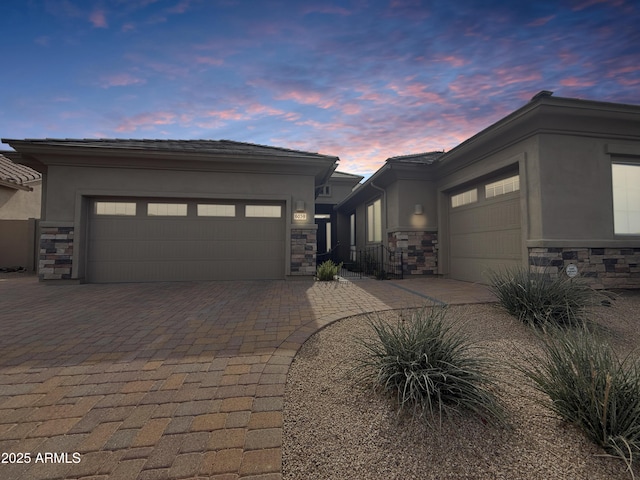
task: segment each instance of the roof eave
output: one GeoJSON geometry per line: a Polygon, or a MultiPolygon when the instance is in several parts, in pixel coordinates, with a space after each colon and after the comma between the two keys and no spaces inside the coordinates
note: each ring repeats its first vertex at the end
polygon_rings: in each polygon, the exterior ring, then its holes
{"type": "Polygon", "coordinates": [[[15,190],[28,191],[28,192],[33,191],[33,188],[27,185],[22,184],[11,181],[9,181],[4,179],[0,179],[0,187],[5,187],[10,188],[15,190]]]}

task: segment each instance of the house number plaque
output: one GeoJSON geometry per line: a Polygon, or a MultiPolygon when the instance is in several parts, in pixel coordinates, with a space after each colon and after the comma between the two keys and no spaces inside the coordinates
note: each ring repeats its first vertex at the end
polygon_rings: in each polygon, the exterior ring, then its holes
{"type": "Polygon", "coordinates": [[[576,265],[574,264],[568,264],[565,269],[565,271],[568,277],[572,278],[576,276],[578,273],[578,269],[576,265]]]}
{"type": "Polygon", "coordinates": [[[293,218],[295,220],[307,220],[307,216],[306,212],[304,213],[294,213],[293,218]]]}

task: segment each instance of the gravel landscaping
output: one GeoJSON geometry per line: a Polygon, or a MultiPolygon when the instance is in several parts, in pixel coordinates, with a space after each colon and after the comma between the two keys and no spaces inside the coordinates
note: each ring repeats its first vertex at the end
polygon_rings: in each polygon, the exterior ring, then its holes
{"type": "MultiPolygon", "coordinates": [[[[333,324],[311,337],[297,354],[289,371],[284,406],[283,472],[285,479],[500,479],[630,479],[631,475],[622,461],[609,457],[574,427],[560,420],[533,399],[545,400],[512,365],[523,359],[525,354],[538,351],[538,341],[530,329],[492,304],[450,306],[446,318],[463,324],[464,331],[500,365],[495,374],[498,384],[498,394],[510,413],[511,430],[485,426],[479,419],[464,415],[445,422],[440,431],[429,429],[420,423],[398,416],[393,402],[368,389],[358,388],[356,376],[352,370],[359,347],[354,338],[372,335],[366,315],[351,317],[333,324]]],[[[621,357],[640,345],[640,292],[624,291],[613,303],[613,307],[598,307],[592,315],[621,357]]],[[[378,314],[389,321],[396,321],[401,312],[393,311],[378,314]]],[[[640,461],[636,461],[634,473],[640,479],[640,461]]]]}

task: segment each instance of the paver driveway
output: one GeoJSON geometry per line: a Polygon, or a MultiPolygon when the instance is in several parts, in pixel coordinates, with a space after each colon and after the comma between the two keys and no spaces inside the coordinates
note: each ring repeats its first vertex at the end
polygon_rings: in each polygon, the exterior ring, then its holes
{"type": "Polygon", "coordinates": [[[49,286],[38,283],[34,277],[7,276],[0,284],[0,452],[12,453],[0,459],[0,479],[100,479],[241,478],[281,479],[282,405],[287,372],[294,354],[311,334],[334,320],[359,313],[424,304],[426,297],[404,285],[373,281],[320,283],[307,280],[288,281],[78,285],[49,286]]]}

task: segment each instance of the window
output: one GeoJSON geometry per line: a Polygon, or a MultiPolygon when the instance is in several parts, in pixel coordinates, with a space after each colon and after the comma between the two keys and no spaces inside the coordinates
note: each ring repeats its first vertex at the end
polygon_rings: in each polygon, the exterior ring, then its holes
{"type": "Polygon", "coordinates": [[[261,217],[280,218],[282,214],[280,205],[246,205],[245,210],[245,217],[261,217]]]}
{"type": "Polygon", "coordinates": [[[355,218],[355,214],[351,214],[350,217],[350,246],[355,246],[356,244],[356,234],[355,230],[356,226],[355,218]]]}
{"type": "Polygon", "coordinates": [[[519,190],[519,174],[502,180],[485,185],[485,198],[490,198],[509,193],[514,192],[519,190]]]}
{"type": "Polygon", "coordinates": [[[98,215],[109,215],[132,216],[136,216],[136,203],[132,202],[114,202],[99,201],[95,202],[96,208],[95,213],[98,215]]]}
{"type": "Polygon", "coordinates": [[[367,206],[367,242],[382,242],[381,208],[381,200],[379,199],[367,206]]]}
{"type": "Polygon", "coordinates": [[[451,204],[453,208],[459,207],[465,205],[477,202],[477,189],[473,189],[456,195],[451,195],[451,204]]]}
{"type": "Polygon", "coordinates": [[[148,203],[147,214],[150,216],[187,216],[187,204],[161,203],[148,203]]]}
{"type": "Polygon", "coordinates": [[[356,261],[357,252],[356,251],[356,234],[355,230],[356,226],[355,218],[355,214],[351,214],[350,217],[350,261],[356,261]]]}
{"type": "Polygon", "coordinates": [[[629,234],[640,235],[640,164],[612,164],[613,208],[614,206],[614,230],[615,234],[629,234]]]}
{"type": "Polygon", "coordinates": [[[235,205],[211,204],[197,204],[197,216],[220,217],[235,217],[235,205]]]}
{"type": "Polygon", "coordinates": [[[319,195],[319,196],[323,197],[327,197],[331,196],[331,187],[330,185],[326,185],[322,187],[321,188],[319,195]]]}

